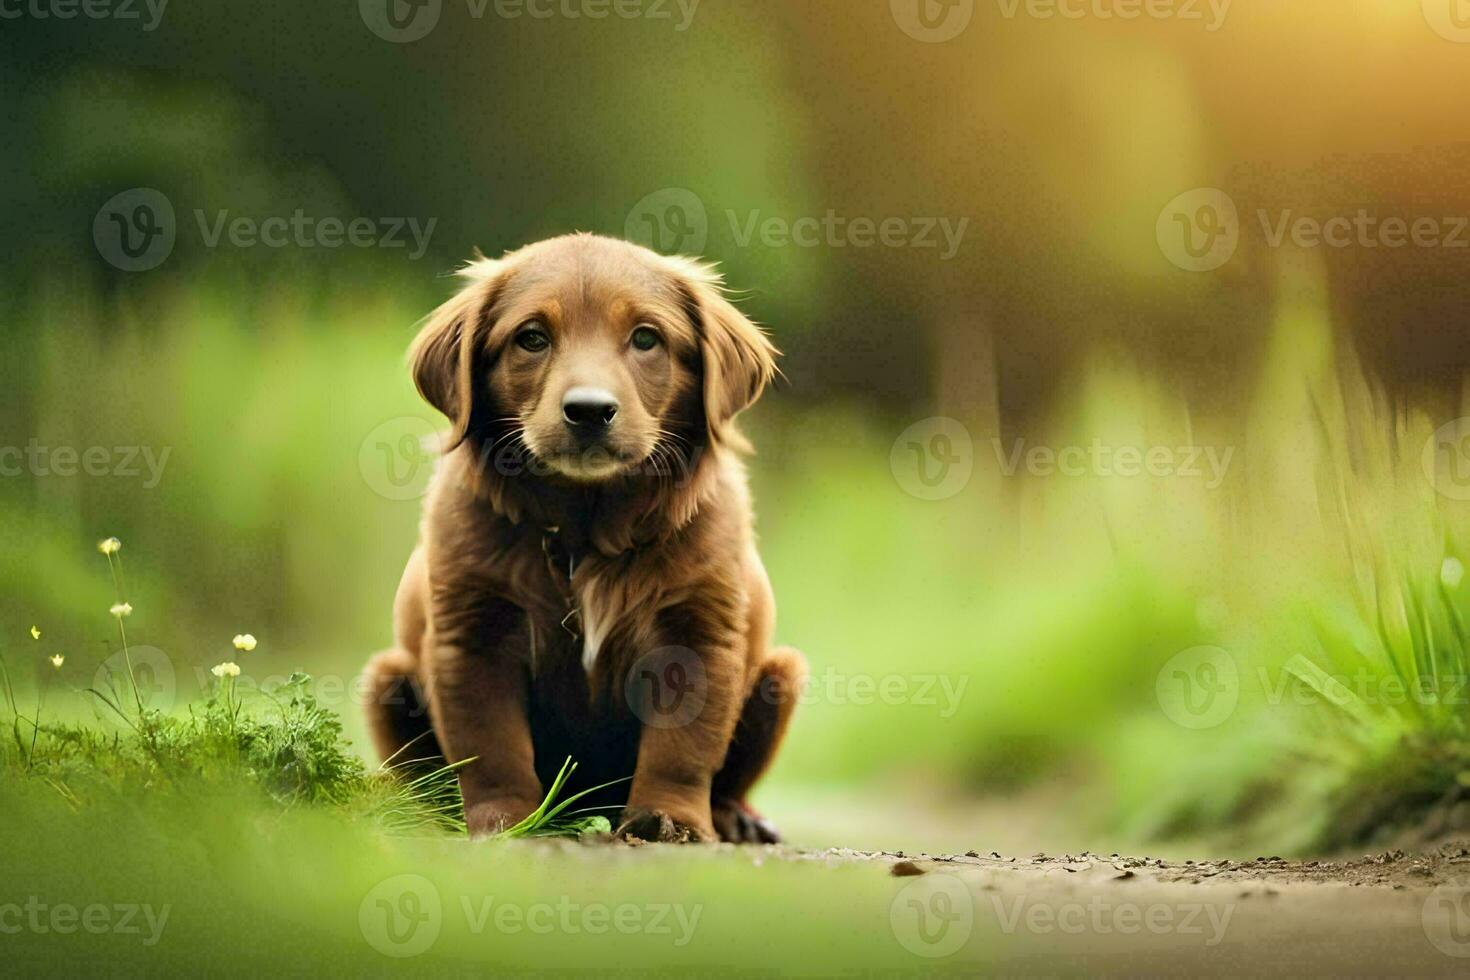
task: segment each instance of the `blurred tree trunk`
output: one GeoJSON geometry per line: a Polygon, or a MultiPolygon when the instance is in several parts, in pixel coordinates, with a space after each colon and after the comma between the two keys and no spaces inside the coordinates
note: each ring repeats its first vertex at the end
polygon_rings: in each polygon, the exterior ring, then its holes
{"type": "Polygon", "coordinates": [[[978,303],[955,300],[936,312],[931,318],[934,328],[933,402],[936,413],[956,419],[968,429],[973,445],[975,467],[970,486],[990,500],[996,497],[1002,477],[994,449],[1001,437],[999,381],[991,322],[978,303]]]}

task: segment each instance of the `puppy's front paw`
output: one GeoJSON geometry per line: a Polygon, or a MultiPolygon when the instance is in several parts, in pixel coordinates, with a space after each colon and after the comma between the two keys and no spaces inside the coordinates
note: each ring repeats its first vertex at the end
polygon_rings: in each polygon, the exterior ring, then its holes
{"type": "Polygon", "coordinates": [[[485,837],[500,833],[514,826],[530,814],[539,806],[539,802],[512,798],[502,798],[482,801],[466,806],[465,821],[470,837],[485,837]]]}
{"type": "Polygon", "coordinates": [[[628,807],[623,810],[622,820],[616,831],[617,837],[648,842],[669,843],[712,842],[718,840],[711,825],[701,826],[695,817],[680,819],[665,812],[632,807],[628,807]]]}

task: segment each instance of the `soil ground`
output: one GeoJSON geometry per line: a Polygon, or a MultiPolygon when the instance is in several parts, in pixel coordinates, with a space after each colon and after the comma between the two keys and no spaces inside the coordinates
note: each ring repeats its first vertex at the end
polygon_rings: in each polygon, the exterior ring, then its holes
{"type": "Polygon", "coordinates": [[[1470,840],[1450,840],[1415,854],[1397,850],[1339,860],[1291,861],[1268,855],[1249,860],[1196,861],[1097,853],[1009,856],[998,853],[920,854],[845,849],[807,850],[785,847],[700,849],[696,858],[686,848],[656,847],[655,861],[705,860],[806,865],[816,869],[866,868],[895,880],[889,923],[896,941],[938,971],[973,969],[1021,974],[1227,974],[1308,976],[1465,975],[1470,966],[1470,840]]]}

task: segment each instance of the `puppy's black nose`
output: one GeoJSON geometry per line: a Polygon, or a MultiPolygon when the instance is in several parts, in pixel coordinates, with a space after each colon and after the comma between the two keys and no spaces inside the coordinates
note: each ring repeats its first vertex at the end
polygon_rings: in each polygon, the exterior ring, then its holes
{"type": "Polygon", "coordinates": [[[562,407],[565,420],[573,427],[582,430],[591,431],[605,428],[611,424],[620,405],[611,393],[601,389],[577,387],[567,391],[563,398],[562,407]]]}

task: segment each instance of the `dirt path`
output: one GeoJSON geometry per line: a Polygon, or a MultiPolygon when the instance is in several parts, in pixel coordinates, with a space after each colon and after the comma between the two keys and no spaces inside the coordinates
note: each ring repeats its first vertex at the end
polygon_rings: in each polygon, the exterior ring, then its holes
{"type": "Polygon", "coordinates": [[[973,968],[987,973],[1112,975],[1145,973],[1323,975],[1465,975],[1470,968],[1470,841],[1455,841],[1415,854],[1396,851],[1339,861],[1287,861],[1272,856],[1245,861],[1171,861],[1137,856],[1082,854],[1008,857],[997,853],[938,855],[849,850],[719,849],[757,864],[773,860],[851,871],[867,866],[892,880],[891,930],[899,943],[939,971],[973,968]]]}

